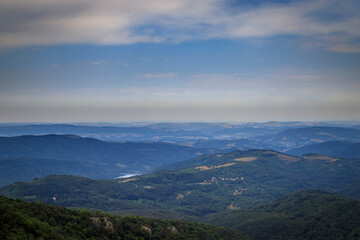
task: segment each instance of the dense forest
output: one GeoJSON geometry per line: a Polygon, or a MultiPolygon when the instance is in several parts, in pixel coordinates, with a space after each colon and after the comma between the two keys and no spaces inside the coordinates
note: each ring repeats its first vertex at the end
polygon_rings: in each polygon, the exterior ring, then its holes
{"type": "Polygon", "coordinates": [[[95,212],[84,210],[71,210],[61,207],[56,207],[36,202],[29,203],[21,200],[14,200],[0,196],[0,239],[44,239],[53,240],[86,239],[97,239],[101,240],[112,239],[178,239],[211,239],[215,240],[220,239],[226,240],[227,239],[251,239],[240,233],[224,228],[213,227],[209,225],[184,221],[171,221],[128,216],[118,216],[112,215],[102,212],[95,212]]]}
{"type": "Polygon", "coordinates": [[[360,239],[360,201],[347,200],[335,194],[317,190],[309,190],[307,191],[301,191],[288,195],[268,204],[251,208],[228,212],[214,214],[208,217],[207,222],[217,225],[229,227],[246,233],[259,240],[274,239],[360,239]]]}
{"type": "Polygon", "coordinates": [[[244,209],[208,214],[202,221],[213,225],[230,228],[236,231],[203,224],[180,220],[167,220],[153,219],[142,217],[114,215],[102,212],[77,209],[70,210],[63,207],[58,207],[36,202],[26,202],[22,200],[15,200],[0,196],[0,213],[2,217],[0,221],[0,239],[7,239],[251,239],[249,236],[262,240],[269,239],[360,239],[360,201],[348,200],[337,194],[316,190],[308,190],[293,193],[267,204],[244,209]]]}

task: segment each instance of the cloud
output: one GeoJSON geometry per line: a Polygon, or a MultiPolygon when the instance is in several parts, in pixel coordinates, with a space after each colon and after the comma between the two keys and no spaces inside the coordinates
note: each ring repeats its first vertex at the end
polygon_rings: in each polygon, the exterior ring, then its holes
{"type": "MultiPolygon", "coordinates": [[[[121,65],[126,67],[130,65],[127,63],[121,62],[117,62],[102,60],[94,60],[96,61],[83,62],[79,63],[71,64],[71,66],[75,66],[78,67],[82,65],[92,65],[94,66],[107,65],[105,64],[110,65],[121,65]]],[[[53,66],[54,67],[54,65],[58,66],[59,65],[54,64],[53,66]]]]}
{"type": "Polygon", "coordinates": [[[288,78],[291,79],[304,80],[308,81],[320,79],[324,78],[324,76],[322,75],[289,75],[288,78]]]}
{"type": "Polygon", "coordinates": [[[359,3],[350,4],[346,1],[341,2],[332,0],[316,0],[314,1],[304,1],[285,5],[270,5],[244,12],[227,20],[227,33],[230,37],[245,38],[249,38],[253,37],[262,38],[285,35],[295,36],[299,36],[310,46],[323,47],[331,51],[338,52],[359,52],[358,40],[360,36],[360,14],[352,10],[359,7],[359,3]]]}
{"type": "Polygon", "coordinates": [[[93,65],[102,65],[107,63],[107,61],[101,60],[97,61],[93,61],[88,63],[88,64],[93,65]]]}
{"type": "Polygon", "coordinates": [[[139,42],[160,42],[166,40],[168,33],[162,34],[152,34],[152,30],[151,25],[156,26],[163,25],[163,21],[170,27],[189,27],[189,23],[195,21],[195,25],[199,22],[197,14],[204,16],[203,11],[210,12],[215,11],[207,9],[214,5],[215,0],[201,0],[194,2],[190,0],[175,0],[171,1],[161,0],[148,1],[142,0],[123,1],[111,0],[98,1],[92,0],[85,0],[75,1],[66,0],[58,1],[36,0],[20,0],[15,2],[10,0],[1,0],[0,21],[1,36],[0,39],[0,45],[7,46],[42,45],[83,43],[102,44],[106,45],[111,44],[129,44],[139,42]]]}
{"type": "Polygon", "coordinates": [[[356,53],[360,52],[360,44],[355,44],[339,43],[340,44],[336,44],[329,46],[329,50],[336,52],[349,53],[356,53]]]}
{"type": "Polygon", "coordinates": [[[168,73],[148,73],[136,75],[139,77],[148,78],[171,78],[179,76],[175,73],[171,72],[168,73]]]}
{"type": "Polygon", "coordinates": [[[63,0],[48,1],[44,0],[0,0],[0,47],[12,47],[34,45],[81,44],[94,44],[107,45],[130,44],[141,42],[179,42],[197,39],[227,38],[232,39],[264,38],[282,35],[291,35],[303,37],[307,42],[307,46],[319,46],[335,52],[359,52],[360,22],[359,2],[352,1],[321,0],[292,2],[285,4],[265,4],[254,6],[243,5],[229,6],[227,0],[151,0],[126,0],[122,1],[112,0],[81,0],[77,1],[63,0]]]}

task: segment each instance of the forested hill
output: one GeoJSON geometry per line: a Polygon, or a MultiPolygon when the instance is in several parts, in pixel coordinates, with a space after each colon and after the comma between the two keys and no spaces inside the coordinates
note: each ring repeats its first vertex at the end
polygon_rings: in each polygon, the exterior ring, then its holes
{"type": "Polygon", "coordinates": [[[61,207],[56,207],[36,202],[30,203],[19,200],[14,200],[0,196],[0,239],[39,239],[54,240],[77,239],[97,239],[101,240],[114,239],[188,239],[198,239],[211,240],[224,239],[245,240],[250,238],[240,233],[227,229],[215,227],[203,224],[184,221],[170,221],[127,216],[117,216],[99,212],[94,212],[83,210],[71,210],[61,207]]]}
{"type": "Polygon", "coordinates": [[[326,155],[333,157],[348,158],[360,158],[360,143],[355,143],[344,141],[329,141],[322,143],[309,145],[294,149],[288,151],[285,153],[292,155],[297,155],[299,156],[310,153],[316,153],[326,155]]]}
{"type": "Polygon", "coordinates": [[[32,135],[13,137],[0,137],[0,158],[7,158],[27,157],[36,158],[59,159],[63,160],[92,162],[104,164],[112,164],[117,163],[126,165],[130,165],[135,163],[140,164],[161,164],[165,162],[173,162],[194,157],[199,150],[188,147],[165,143],[143,142],[126,142],[122,143],[106,142],[91,138],[83,138],[76,135],[56,135],[52,135],[32,136],[32,135]]]}
{"type": "Polygon", "coordinates": [[[334,239],[360,239],[360,201],[346,200],[335,194],[317,190],[309,190],[307,191],[300,191],[286,196],[266,205],[231,212],[219,213],[208,217],[207,222],[217,225],[229,227],[246,233],[259,240],[276,239],[326,239],[330,240],[334,239]]]}
{"type": "Polygon", "coordinates": [[[186,161],[182,169],[170,171],[161,171],[151,174],[133,177],[127,179],[105,180],[94,180],[72,176],[50,176],[28,182],[11,184],[0,188],[0,194],[10,197],[70,207],[80,207],[157,217],[168,218],[201,219],[205,215],[216,212],[248,207],[268,202],[295,191],[307,189],[319,189],[347,194],[355,197],[359,195],[359,189],[355,187],[360,183],[360,161],[356,159],[342,159],[319,155],[310,155],[302,157],[296,157],[268,150],[250,150],[248,151],[237,151],[225,154],[218,154],[203,156],[186,161]],[[53,201],[53,195],[57,200],[53,201]]]}
{"type": "Polygon", "coordinates": [[[98,179],[111,179],[119,176],[123,173],[134,172],[148,172],[157,167],[165,163],[171,163],[195,157],[203,153],[209,153],[210,149],[199,149],[167,143],[155,142],[126,142],[120,143],[106,142],[91,138],[84,138],[74,135],[43,135],[36,136],[0,137],[0,186],[18,181],[25,181],[46,176],[52,174],[69,174],[83,176],[98,179]]]}

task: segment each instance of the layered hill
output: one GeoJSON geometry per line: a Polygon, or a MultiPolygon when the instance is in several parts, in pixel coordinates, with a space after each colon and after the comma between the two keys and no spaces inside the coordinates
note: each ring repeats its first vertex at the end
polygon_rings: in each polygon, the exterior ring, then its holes
{"type": "Polygon", "coordinates": [[[330,141],[328,142],[327,142],[316,144],[309,145],[301,147],[296,149],[292,149],[286,152],[287,154],[300,156],[305,154],[314,153],[331,156],[333,157],[348,158],[360,158],[360,143],[356,143],[344,141],[330,141]]]}
{"type": "Polygon", "coordinates": [[[269,149],[279,151],[283,150],[284,148],[273,145],[246,139],[234,139],[224,140],[216,139],[212,139],[210,140],[201,140],[186,142],[179,143],[179,145],[188,146],[198,148],[207,148],[216,149],[220,151],[228,151],[256,149],[269,149]]]}
{"type": "Polygon", "coordinates": [[[42,177],[51,174],[70,174],[84,176],[98,179],[101,178],[112,178],[120,176],[122,173],[135,172],[147,172],[165,163],[170,163],[192,158],[200,154],[212,152],[207,149],[198,149],[166,143],[127,142],[121,143],[104,142],[97,139],[88,138],[84,138],[74,135],[45,135],[38,136],[0,137],[0,184],[11,183],[15,181],[23,181],[30,180],[36,177],[42,177]]]}
{"type": "Polygon", "coordinates": [[[39,203],[30,203],[19,200],[14,200],[0,196],[0,239],[50,239],[54,240],[73,239],[99,239],[103,240],[110,239],[214,239],[234,239],[238,240],[250,238],[240,233],[227,229],[215,227],[208,225],[184,221],[170,221],[127,216],[116,216],[100,212],[94,212],[82,210],[70,210],[60,207],[55,207],[39,203]]]}
{"type": "MultiPolygon", "coordinates": [[[[317,123],[299,122],[286,122],[271,121],[267,122],[251,122],[243,124],[235,125],[228,128],[220,129],[214,133],[218,136],[230,136],[233,138],[248,138],[267,135],[274,134],[278,133],[287,129],[305,127],[313,126],[317,123]]],[[[320,124],[325,124],[324,122],[320,124]]]]}
{"type": "MultiPolygon", "coordinates": [[[[199,219],[208,214],[223,211],[230,211],[253,206],[271,201],[297,190],[312,189],[319,189],[338,192],[347,194],[346,189],[360,183],[360,160],[333,158],[321,155],[312,155],[301,157],[297,157],[267,150],[251,150],[247,151],[237,151],[225,154],[206,155],[180,163],[173,167],[174,171],[160,171],[152,174],[116,180],[93,180],[85,178],[70,176],[51,176],[24,183],[18,183],[6,186],[0,189],[0,194],[11,197],[71,207],[82,207],[131,214],[171,218],[199,219]],[[56,201],[52,200],[55,195],[56,201]]],[[[355,197],[359,194],[355,191],[350,194],[355,197]]]]}
{"type": "Polygon", "coordinates": [[[0,126],[0,135],[5,136],[34,135],[40,135],[59,134],[63,135],[72,134],[78,135],[84,137],[89,137],[109,141],[157,141],[162,140],[182,141],[192,139],[206,139],[210,137],[199,131],[189,131],[181,129],[166,129],[141,126],[131,127],[133,126],[90,126],[66,124],[38,124],[34,125],[0,126]]]}
{"type": "Polygon", "coordinates": [[[173,141],[177,142],[198,140],[215,139],[227,139],[246,138],[274,134],[278,133],[287,129],[316,126],[348,126],[348,124],[334,124],[322,122],[317,123],[303,122],[282,122],[270,121],[272,122],[235,124],[223,123],[191,122],[181,123],[123,123],[113,124],[108,123],[88,124],[85,123],[73,124],[0,124],[0,136],[38,135],[57,134],[75,134],[84,137],[90,137],[108,141],[173,141]]]}
{"type": "Polygon", "coordinates": [[[82,176],[86,176],[95,179],[107,179],[119,176],[122,173],[123,169],[116,166],[111,166],[89,162],[75,161],[51,159],[45,159],[22,157],[17,158],[5,159],[0,159],[0,186],[13,183],[19,181],[27,181],[53,174],[68,174],[82,176]]]}
{"type": "Polygon", "coordinates": [[[293,148],[298,148],[307,145],[329,141],[339,140],[353,142],[360,142],[360,130],[358,129],[338,127],[308,127],[306,128],[302,128],[288,129],[279,133],[275,134],[257,137],[253,139],[260,142],[283,147],[287,148],[289,150],[293,148]]]}
{"type": "Polygon", "coordinates": [[[288,195],[268,204],[247,209],[230,212],[214,214],[208,217],[207,222],[217,225],[229,227],[246,233],[252,236],[256,239],[337,239],[360,239],[360,201],[346,200],[335,194],[316,190],[309,190],[307,191],[301,191],[288,195]]]}

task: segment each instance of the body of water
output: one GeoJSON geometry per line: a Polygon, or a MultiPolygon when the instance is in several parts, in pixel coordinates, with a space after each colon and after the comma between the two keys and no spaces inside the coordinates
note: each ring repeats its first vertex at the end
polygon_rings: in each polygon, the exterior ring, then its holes
{"type": "Polygon", "coordinates": [[[141,175],[141,173],[127,173],[125,174],[124,174],[115,178],[115,179],[122,178],[129,178],[134,176],[141,175]]]}

